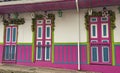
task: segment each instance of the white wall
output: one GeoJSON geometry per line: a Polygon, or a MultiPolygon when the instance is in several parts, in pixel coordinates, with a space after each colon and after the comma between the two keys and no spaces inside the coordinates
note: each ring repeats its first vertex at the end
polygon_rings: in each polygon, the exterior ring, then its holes
{"type": "Polygon", "coordinates": [[[3,40],[4,34],[3,35],[4,32],[4,26],[2,20],[0,18],[0,42],[3,43],[4,39],[3,40]]]}
{"type": "MultiPolygon", "coordinates": [[[[79,35],[78,34],[78,16],[76,12],[76,10],[64,10],[63,13],[62,17],[59,17],[57,11],[52,12],[52,11],[49,13],[54,13],[56,17],[55,22],[55,30],[54,41],[57,42],[77,42],[78,40],[79,35]]],[[[22,13],[21,12],[20,17],[24,17],[25,19],[25,24],[23,25],[19,25],[18,28],[18,42],[32,42],[32,33],[31,28],[32,22],[31,13],[22,13]]],[[[84,16],[87,11],[87,9],[81,9],[80,12],[80,42],[87,42],[87,35],[85,26],[84,22],[85,24],[84,16]]],[[[106,7],[110,10],[111,10],[115,11],[116,15],[116,28],[114,30],[114,41],[116,42],[120,42],[120,37],[119,39],[120,35],[120,13],[119,13],[117,8],[119,7],[115,6],[113,7],[106,7]]],[[[3,42],[3,33],[4,27],[2,22],[0,18],[0,42],[3,42]]],[[[101,8],[95,8],[92,10],[100,11],[103,9],[101,8]]]]}
{"type": "Polygon", "coordinates": [[[25,24],[21,25],[18,26],[18,42],[32,42],[32,33],[31,29],[32,21],[31,14],[29,13],[23,13],[19,15],[21,16],[19,17],[24,17],[25,19],[25,24]]]}

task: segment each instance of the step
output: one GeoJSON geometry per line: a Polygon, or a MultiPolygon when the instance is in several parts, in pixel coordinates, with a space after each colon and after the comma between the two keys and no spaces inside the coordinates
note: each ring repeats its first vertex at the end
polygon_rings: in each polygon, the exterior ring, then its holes
{"type": "Polygon", "coordinates": [[[86,71],[82,71],[68,70],[62,69],[50,68],[36,67],[22,66],[12,65],[4,64],[0,64],[0,73],[101,73],[99,72],[94,72],[86,71]]]}

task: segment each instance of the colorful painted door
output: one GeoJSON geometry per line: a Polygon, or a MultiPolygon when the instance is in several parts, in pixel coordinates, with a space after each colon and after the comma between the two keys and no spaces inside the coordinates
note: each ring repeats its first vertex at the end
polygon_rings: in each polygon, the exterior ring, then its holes
{"type": "Polygon", "coordinates": [[[6,26],[6,31],[5,38],[4,43],[5,41],[4,48],[4,52],[3,55],[4,53],[3,58],[3,62],[15,62],[16,60],[16,47],[17,33],[17,27],[15,26],[8,26],[7,28],[6,26]]]}
{"type": "Polygon", "coordinates": [[[51,59],[51,20],[49,19],[40,19],[42,20],[37,20],[36,25],[37,25],[36,29],[37,27],[36,32],[36,42],[35,45],[36,43],[35,49],[36,47],[36,60],[46,61],[50,61],[51,59]]]}
{"type": "Polygon", "coordinates": [[[90,45],[91,53],[90,51],[91,55],[91,63],[96,64],[111,64],[111,44],[110,29],[110,24],[109,19],[110,21],[109,17],[90,17],[90,27],[89,31],[90,29],[89,35],[90,33],[90,39],[89,43],[90,41],[90,45]]]}

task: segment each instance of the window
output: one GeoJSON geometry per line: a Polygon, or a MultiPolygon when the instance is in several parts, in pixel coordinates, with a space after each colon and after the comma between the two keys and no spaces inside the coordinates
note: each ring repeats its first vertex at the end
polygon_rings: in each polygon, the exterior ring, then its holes
{"type": "Polygon", "coordinates": [[[40,39],[42,38],[42,34],[43,34],[42,30],[42,26],[38,26],[37,29],[37,38],[40,39]]]}
{"type": "Polygon", "coordinates": [[[97,22],[97,18],[95,17],[91,17],[90,20],[90,22],[97,22]]]}
{"type": "Polygon", "coordinates": [[[36,49],[36,59],[38,60],[42,60],[42,42],[37,42],[37,46],[38,45],[36,49]]]}
{"type": "Polygon", "coordinates": [[[12,34],[13,32],[12,37],[12,42],[16,42],[16,40],[17,30],[14,26],[14,28],[12,28],[12,34]]]}
{"type": "Polygon", "coordinates": [[[6,45],[5,48],[5,60],[9,60],[10,59],[9,55],[10,49],[10,45],[6,45]]]}
{"type": "Polygon", "coordinates": [[[97,38],[97,25],[96,24],[92,24],[91,27],[91,38],[97,38]]]}
{"type": "Polygon", "coordinates": [[[46,44],[47,45],[45,49],[45,60],[49,61],[50,59],[50,41],[47,41],[46,44]]]}
{"type": "Polygon", "coordinates": [[[39,25],[43,24],[43,20],[37,20],[37,24],[41,24],[39,25]]]}
{"type": "Polygon", "coordinates": [[[108,36],[108,25],[109,24],[106,23],[102,24],[102,36],[103,38],[107,38],[108,36]]]}
{"type": "Polygon", "coordinates": [[[6,29],[6,42],[10,42],[11,34],[11,29],[12,28],[8,27],[6,29]]]}
{"type": "Polygon", "coordinates": [[[51,38],[51,26],[46,26],[46,38],[49,39],[51,38]]]}
{"type": "Polygon", "coordinates": [[[108,17],[101,17],[101,21],[104,21],[102,22],[107,21],[108,21],[108,17]]]}
{"type": "Polygon", "coordinates": [[[91,54],[92,52],[92,56],[91,59],[92,57],[92,62],[98,62],[98,47],[92,47],[91,50],[92,48],[91,54]]]}
{"type": "Polygon", "coordinates": [[[109,62],[109,47],[105,46],[103,46],[102,49],[102,61],[105,62],[109,62]]]}

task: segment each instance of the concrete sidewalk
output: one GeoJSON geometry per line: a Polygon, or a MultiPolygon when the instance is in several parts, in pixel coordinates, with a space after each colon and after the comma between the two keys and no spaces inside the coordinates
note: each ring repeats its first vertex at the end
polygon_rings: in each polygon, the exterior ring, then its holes
{"type": "Polygon", "coordinates": [[[101,73],[99,72],[94,72],[82,71],[68,70],[60,69],[52,68],[48,68],[34,67],[22,66],[10,65],[4,64],[0,64],[0,73],[101,73]]]}

